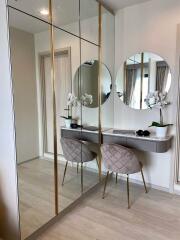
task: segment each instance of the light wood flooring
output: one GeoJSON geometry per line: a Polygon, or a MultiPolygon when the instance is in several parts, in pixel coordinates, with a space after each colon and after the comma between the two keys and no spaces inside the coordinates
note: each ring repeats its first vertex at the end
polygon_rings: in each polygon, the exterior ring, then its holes
{"type": "Polygon", "coordinates": [[[108,184],[106,198],[103,200],[101,199],[102,189],[99,189],[86,199],[61,220],[51,227],[37,239],[40,240],[180,240],[180,197],[156,190],[149,190],[148,194],[144,194],[144,188],[140,186],[131,183],[130,191],[132,206],[130,210],[127,209],[126,187],[126,183],[120,180],[116,186],[114,179],[108,184]]]}
{"type": "MultiPolygon", "coordinates": [[[[54,197],[54,167],[52,161],[42,160],[37,159],[18,165],[18,186],[19,190],[20,210],[20,215],[21,231],[22,239],[28,236],[55,216],[54,197]]],[[[77,168],[70,165],[68,167],[64,186],[61,185],[62,181],[63,173],[65,165],[61,164],[58,164],[59,172],[59,212],[64,209],[78,198],[80,197],[81,193],[81,187],[80,174],[81,173],[77,174],[77,168]]],[[[84,169],[84,191],[86,191],[93,186],[98,183],[98,174],[88,170],[89,169],[84,169]]]]}

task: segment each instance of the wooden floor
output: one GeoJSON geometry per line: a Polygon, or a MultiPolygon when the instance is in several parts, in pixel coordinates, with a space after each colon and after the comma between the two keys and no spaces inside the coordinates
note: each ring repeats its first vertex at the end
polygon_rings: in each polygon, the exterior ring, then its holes
{"type": "MultiPolygon", "coordinates": [[[[23,239],[31,234],[40,227],[46,223],[55,216],[55,209],[54,205],[55,201],[54,184],[54,167],[52,161],[42,160],[37,159],[18,165],[18,184],[19,192],[20,208],[20,212],[21,234],[23,239]]],[[[76,166],[68,165],[67,172],[64,186],[61,185],[62,181],[63,173],[65,165],[61,164],[58,164],[59,172],[58,180],[59,186],[59,212],[64,209],[78,198],[81,196],[81,183],[80,172],[78,175],[76,166]]],[[[98,174],[88,170],[89,169],[84,169],[84,191],[86,191],[99,182],[98,174]]]]}
{"type": "Polygon", "coordinates": [[[130,186],[132,206],[130,210],[127,209],[126,187],[126,183],[120,180],[116,186],[115,182],[112,179],[107,188],[106,198],[102,201],[101,196],[102,189],[99,189],[87,199],[86,199],[70,213],[57,223],[50,228],[37,239],[40,240],[180,240],[180,197],[171,195],[170,194],[155,190],[149,190],[149,194],[145,194],[143,187],[131,183],[131,188],[130,186]]]}

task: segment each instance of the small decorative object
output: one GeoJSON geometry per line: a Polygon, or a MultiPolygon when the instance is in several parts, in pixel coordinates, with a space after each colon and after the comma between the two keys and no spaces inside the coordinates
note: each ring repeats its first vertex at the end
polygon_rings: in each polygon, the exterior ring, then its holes
{"type": "Polygon", "coordinates": [[[70,112],[71,112],[72,107],[77,106],[77,98],[71,93],[69,93],[67,99],[67,108],[63,110],[67,111],[68,115],[67,117],[65,116],[60,116],[65,119],[65,126],[68,128],[72,127],[71,126],[71,124],[73,120],[70,112]]]}
{"type": "Polygon", "coordinates": [[[154,107],[159,109],[160,111],[160,122],[152,122],[151,126],[149,127],[156,127],[156,136],[160,138],[162,138],[166,137],[168,128],[168,126],[170,126],[173,124],[164,124],[163,118],[163,114],[162,110],[171,103],[167,101],[166,102],[167,93],[162,93],[157,91],[153,93],[149,93],[145,100],[145,102],[150,109],[152,109],[154,107]]]}
{"type": "Polygon", "coordinates": [[[70,127],[73,129],[76,129],[80,126],[76,123],[71,123],[70,127]]]}
{"type": "Polygon", "coordinates": [[[139,131],[136,131],[136,133],[138,136],[142,136],[146,137],[150,136],[150,132],[146,130],[145,131],[141,130],[137,130],[139,131]]]}

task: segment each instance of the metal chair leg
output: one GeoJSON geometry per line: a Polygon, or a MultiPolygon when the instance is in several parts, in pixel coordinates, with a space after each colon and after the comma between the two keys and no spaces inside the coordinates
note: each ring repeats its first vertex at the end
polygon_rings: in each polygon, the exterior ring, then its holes
{"type": "Polygon", "coordinates": [[[130,202],[129,189],[129,174],[127,174],[127,193],[128,205],[128,209],[130,209],[130,202]]]}
{"type": "Polygon", "coordinates": [[[96,162],[99,170],[99,165],[98,158],[96,158],[96,162]]]}
{"type": "Polygon", "coordinates": [[[118,173],[116,173],[116,185],[118,181],[118,173]]]}
{"type": "Polygon", "coordinates": [[[108,180],[109,175],[109,171],[108,170],[106,177],[104,187],[102,198],[103,200],[105,197],[105,193],[108,180]]]}
{"type": "Polygon", "coordinates": [[[77,163],[77,175],[79,171],[79,163],[77,163]]]}
{"type": "Polygon", "coordinates": [[[144,176],[142,168],[141,169],[141,173],[142,177],[145,190],[145,193],[149,193],[148,192],[146,185],[144,176]]]}
{"type": "Polygon", "coordinates": [[[83,162],[81,162],[81,193],[83,193],[83,162]]]}
{"type": "Polygon", "coordinates": [[[62,187],[64,184],[64,182],[67,169],[68,163],[68,161],[66,161],[66,163],[63,176],[62,187]]]}

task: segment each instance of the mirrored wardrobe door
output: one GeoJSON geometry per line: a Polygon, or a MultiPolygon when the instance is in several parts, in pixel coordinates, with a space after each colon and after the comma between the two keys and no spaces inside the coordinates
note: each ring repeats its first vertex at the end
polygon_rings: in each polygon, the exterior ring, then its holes
{"type": "Polygon", "coordinates": [[[26,13],[39,19],[40,20],[45,21],[49,23],[50,23],[49,12],[50,14],[49,3],[50,5],[50,0],[19,0],[8,0],[8,5],[9,5],[13,8],[25,13],[26,13]]]}
{"type": "MultiPolygon", "coordinates": [[[[17,159],[18,181],[20,219],[21,235],[23,240],[46,223],[55,216],[55,204],[54,163],[53,158],[50,158],[46,151],[50,151],[51,146],[49,142],[46,147],[44,144],[46,136],[44,130],[51,132],[53,128],[50,115],[52,115],[52,111],[48,111],[48,114],[44,114],[48,102],[49,106],[48,110],[53,108],[52,103],[53,103],[52,96],[48,94],[49,102],[45,101],[47,93],[41,90],[45,88],[45,84],[51,77],[51,63],[49,59],[51,55],[50,26],[44,22],[10,7],[9,8],[9,18],[10,38],[11,54],[14,102],[16,137],[17,159]],[[49,121],[48,130],[44,124],[46,117],[49,121]],[[40,34],[44,34],[43,41],[39,42],[40,34]],[[43,52],[42,45],[46,45],[46,52],[43,52]]],[[[52,92],[52,86],[48,85],[48,91],[52,92]]]]}
{"type": "Polygon", "coordinates": [[[72,130],[71,125],[77,123],[77,117],[76,112],[78,108],[78,104],[74,98],[72,92],[72,80],[75,70],[79,64],[80,58],[80,51],[79,38],[71,34],[59,29],[55,27],[54,30],[55,54],[55,80],[56,102],[56,110],[57,134],[58,156],[58,194],[59,212],[61,212],[81,196],[81,187],[80,174],[78,174],[78,164],[81,158],[81,146],[78,141],[79,140],[78,136],[72,136],[72,130]]]}
{"type": "Polygon", "coordinates": [[[81,36],[82,38],[91,42],[97,45],[99,40],[98,38],[99,30],[99,5],[98,1],[90,0],[79,0],[80,2],[80,15],[81,27],[80,25],[81,31],[81,36]]]}
{"type": "Polygon", "coordinates": [[[60,29],[72,34],[73,35],[78,37],[79,35],[79,9],[80,5],[79,0],[52,0],[53,21],[53,25],[60,29]]]}
{"type": "Polygon", "coordinates": [[[99,109],[100,91],[100,85],[99,72],[101,68],[100,59],[98,42],[101,31],[99,27],[101,15],[99,12],[99,3],[95,1],[84,1],[80,0],[80,34],[82,38],[80,43],[81,45],[81,63],[76,72],[73,82],[73,86],[74,92],[81,104],[82,134],[83,143],[87,148],[91,157],[92,158],[88,158],[88,153],[84,160],[82,157],[83,165],[83,182],[84,186],[83,191],[86,192],[95,186],[99,183],[99,174],[101,174],[100,139],[101,130],[100,127],[100,113],[99,109]],[[78,82],[78,76],[80,77],[78,82]]]}
{"type": "Polygon", "coordinates": [[[82,132],[82,136],[83,142],[89,151],[92,156],[91,158],[88,158],[88,153],[84,160],[82,159],[83,163],[84,187],[84,193],[90,189],[96,185],[99,181],[99,164],[100,166],[99,159],[100,154],[99,133],[100,130],[99,125],[99,110],[98,106],[99,94],[98,88],[99,89],[98,83],[99,79],[99,71],[98,50],[98,46],[94,44],[88,42],[82,39],[81,44],[81,64],[78,68],[74,78],[73,85],[74,91],[76,95],[81,103],[82,132]],[[79,85],[78,87],[77,74],[77,72],[79,76],[80,74],[79,85]],[[80,89],[79,93],[76,89],[80,89]]]}
{"type": "Polygon", "coordinates": [[[115,16],[110,12],[103,7],[102,8],[102,40],[101,44],[102,48],[102,62],[106,68],[106,74],[104,74],[104,70],[102,69],[101,81],[102,83],[102,90],[104,97],[105,95],[105,100],[104,102],[102,101],[102,125],[103,130],[104,130],[115,127],[114,126],[114,77],[115,47],[115,16]]]}

